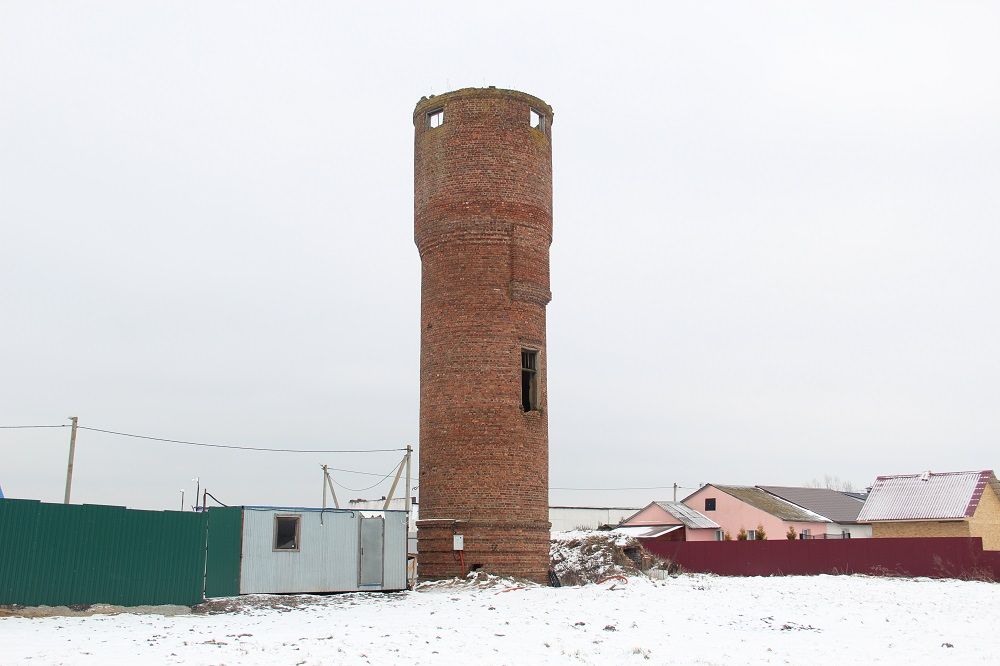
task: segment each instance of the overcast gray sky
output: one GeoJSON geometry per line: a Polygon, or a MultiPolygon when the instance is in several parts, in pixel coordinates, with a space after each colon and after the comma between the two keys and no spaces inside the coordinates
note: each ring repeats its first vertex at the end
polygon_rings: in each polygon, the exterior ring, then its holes
{"type": "MultiPolygon", "coordinates": [[[[479,10],[466,3],[0,2],[0,425],[65,422],[171,438],[269,447],[393,448],[417,441],[419,261],[412,239],[412,108],[420,96],[468,86],[513,87],[553,104],[555,214],[549,334],[550,485],[577,488],[694,485],[700,482],[794,485],[832,474],[863,487],[878,474],[996,467],[1000,424],[1000,193],[1000,11],[998,3],[493,3],[479,10]]],[[[81,432],[74,483],[74,501],[170,509],[195,477],[227,503],[316,505],[320,500],[320,464],[383,474],[396,454],[289,455],[211,450],[81,432]]],[[[8,496],[62,501],[68,431],[0,430],[0,484],[8,496]]],[[[669,490],[591,492],[552,491],[553,503],[635,505],[669,497],[669,490]]],[[[337,482],[360,489],[378,479],[336,472],[337,482]]],[[[341,496],[380,496],[386,485],[341,496]]]]}

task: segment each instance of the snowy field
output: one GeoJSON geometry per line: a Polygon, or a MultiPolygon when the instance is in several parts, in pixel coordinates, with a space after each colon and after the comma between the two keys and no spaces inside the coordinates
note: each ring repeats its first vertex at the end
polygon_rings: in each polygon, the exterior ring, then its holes
{"type": "Polygon", "coordinates": [[[44,664],[474,664],[846,664],[997,664],[1000,653],[1000,633],[995,628],[1000,585],[976,582],[848,577],[723,578],[700,575],[686,575],[657,582],[639,578],[582,587],[509,589],[505,583],[495,587],[433,586],[398,594],[358,594],[300,598],[301,606],[274,605],[278,598],[248,599],[251,609],[233,613],[166,616],[126,614],[88,617],[0,618],[0,663],[44,664]]]}

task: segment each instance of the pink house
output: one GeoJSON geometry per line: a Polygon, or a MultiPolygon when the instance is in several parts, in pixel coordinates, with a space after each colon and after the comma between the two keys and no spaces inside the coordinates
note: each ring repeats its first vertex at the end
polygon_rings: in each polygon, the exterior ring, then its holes
{"type": "Polygon", "coordinates": [[[623,531],[640,539],[655,539],[669,541],[711,541],[721,537],[720,526],[715,522],[699,512],[680,502],[655,501],[623,521],[617,531],[623,531]]]}
{"type": "Polygon", "coordinates": [[[702,513],[721,527],[715,537],[721,540],[727,532],[735,541],[741,529],[746,530],[749,541],[757,539],[757,527],[762,526],[769,540],[786,539],[789,529],[793,528],[797,538],[808,538],[825,534],[828,519],[756,487],[716,485],[709,483],[683,500],[683,504],[702,513]]]}

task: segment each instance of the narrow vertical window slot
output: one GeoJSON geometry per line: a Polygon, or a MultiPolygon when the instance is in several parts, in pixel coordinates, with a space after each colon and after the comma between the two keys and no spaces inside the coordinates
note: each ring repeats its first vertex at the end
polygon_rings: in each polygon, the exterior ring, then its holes
{"type": "Polygon", "coordinates": [[[538,410],[537,401],[537,356],[538,352],[535,350],[521,349],[521,389],[522,409],[526,412],[538,410]]]}

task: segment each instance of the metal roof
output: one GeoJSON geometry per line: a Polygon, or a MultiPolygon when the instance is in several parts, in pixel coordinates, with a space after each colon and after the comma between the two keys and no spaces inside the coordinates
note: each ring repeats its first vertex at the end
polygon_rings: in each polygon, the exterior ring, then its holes
{"type": "Polygon", "coordinates": [[[894,520],[962,519],[971,517],[975,512],[986,486],[990,485],[1000,495],[1000,485],[992,470],[975,471],[878,476],[857,520],[863,522],[894,520]]]}
{"type": "Polygon", "coordinates": [[[682,525],[673,525],[669,526],[632,526],[618,527],[610,531],[614,533],[623,534],[637,538],[655,538],[682,528],[682,525]]]}
{"type": "Polygon", "coordinates": [[[823,516],[794,504],[767,492],[758,487],[732,486],[709,484],[715,488],[728,494],[746,503],[785,521],[808,522],[833,522],[823,516]]]}
{"type": "Polygon", "coordinates": [[[838,523],[852,523],[856,521],[863,505],[862,501],[846,495],[839,491],[823,488],[768,486],[757,486],[767,492],[838,523]]]}
{"type": "Polygon", "coordinates": [[[686,527],[694,529],[717,529],[721,527],[706,516],[694,509],[679,502],[658,501],[654,502],[661,508],[669,513],[675,518],[681,521],[686,527]]]}

